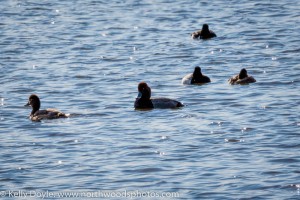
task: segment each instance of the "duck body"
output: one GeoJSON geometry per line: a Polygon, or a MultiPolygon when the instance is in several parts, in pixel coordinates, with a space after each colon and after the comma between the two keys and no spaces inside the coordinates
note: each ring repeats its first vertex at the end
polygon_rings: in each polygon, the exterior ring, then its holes
{"type": "Polygon", "coordinates": [[[35,112],[36,113],[30,115],[30,119],[33,121],[40,121],[46,119],[50,119],[67,118],[68,116],[68,115],[56,109],[49,108],[45,110],[39,110],[35,112]]]}
{"type": "Polygon", "coordinates": [[[151,98],[151,89],[145,82],[141,82],[138,87],[139,94],[135,101],[134,106],[137,109],[149,109],[158,108],[162,109],[167,108],[176,108],[181,107],[184,105],[180,102],[169,98],[159,97],[161,98],[151,98]]]}
{"type": "Polygon", "coordinates": [[[182,84],[186,85],[191,84],[202,84],[211,82],[210,78],[206,76],[201,73],[201,68],[198,66],[196,66],[194,72],[183,77],[182,82],[182,84]]]}
{"type": "Polygon", "coordinates": [[[181,84],[187,85],[191,84],[191,80],[193,79],[193,73],[189,73],[191,74],[187,74],[187,75],[183,77],[181,82],[183,83],[181,84]]]}
{"type": "Polygon", "coordinates": [[[145,101],[139,98],[136,98],[136,100],[134,106],[137,109],[151,109],[156,108],[160,109],[171,108],[175,108],[182,107],[183,105],[182,103],[176,100],[171,99],[169,98],[160,97],[156,98],[152,98],[147,101],[145,101]]]}
{"type": "Polygon", "coordinates": [[[247,70],[243,68],[238,75],[236,75],[232,77],[228,80],[229,84],[233,85],[236,84],[247,84],[256,82],[255,78],[251,76],[250,77],[247,73],[247,70]]]}
{"type": "Polygon", "coordinates": [[[192,38],[195,39],[209,39],[214,37],[218,37],[217,36],[212,30],[209,30],[209,26],[207,24],[203,24],[203,26],[201,30],[196,31],[191,34],[192,38]]]}
{"type": "Polygon", "coordinates": [[[39,110],[41,105],[40,100],[38,96],[34,94],[33,94],[29,96],[28,103],[24,106],[30,106],[32,107],[32,111],[29,117],[32,121],[40,121],[46,119],[52,119],[65,118],[69,117],[69,114],[66,114],[56,109],[51,108],[44,110],[39,110]]]}
{"type": "Polygon", "coordinates": [[[239,84],[247,84],[256,82],[256,81],[252,76],[246,77],[242,79],[239,79],[237,74],[236,76],[234,76],[227,81],[232,85],[239,84]]]}

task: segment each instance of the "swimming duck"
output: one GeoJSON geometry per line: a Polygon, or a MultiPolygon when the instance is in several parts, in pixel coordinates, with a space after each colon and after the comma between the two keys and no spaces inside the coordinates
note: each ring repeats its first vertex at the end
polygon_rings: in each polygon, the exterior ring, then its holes
{"type": "Polygon", "coordinates": [[[218,36],[211,30],[209,30],[209,28],[208,24],[203,24],[202,30],[198,30],[198,31],[192,33],[191,35],[193,39],[207,39],[212,38],[218,36]]]}
{"type": "Polygon", "coordinates": [[[241,70],[239,74],[232,77],[228,80],[229,83],[233,85],[234,84],[247,84],[256,82],[256,81],[253,77],[248,75],[247,72],[248,71],[244,68],[242,69],[241,70]]]}
{"type": "Polygon", "coordinates": [[[193,73],[189,74],[184,77],[183,76],[182,83],[183,84],[202,84],[211,82],[210,78],[202,74],[201,69],[199,66],[196,66],[193,73]]]}
{"type": "Polygon", "coordinates": [[[38,96],[34,94],[33,94],[29,96],[28,103],[24,106],[30,106],[32,107],[32,111],[30,115],[30,119],[33,121],[40,121],[44,119],[50,119],[65,118],[69,117],[69,114],[66,114],[59,111],[55,109],[53,109],[39,110],[41,105],[40,100],[38,96]]]}
{"type": "Polygon", "coordinates": [[[134,106],[137,109],[143,109],[162,108],[174,108],[181,107],[184,105],[178,101],[172,99],[166,98],[151,98],[151,88],[145,82],[141,82],[138,86],[138,96],[135,101],[134,106]]]}

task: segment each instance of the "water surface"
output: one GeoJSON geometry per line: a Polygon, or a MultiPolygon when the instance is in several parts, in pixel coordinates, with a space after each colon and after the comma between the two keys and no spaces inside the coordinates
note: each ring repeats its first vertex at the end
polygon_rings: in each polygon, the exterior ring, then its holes
{"type": "Polygon", "coordinates": [[[18,190],[29,191],[96,191],[100,190],[117,191],[135,191],[176,192],[180,194],[179,199],[300,199],[300,158],[299,154],[300,102],[299,97],[300,75],[300,43],[299,34],[300,4],[298,0],[280,1],[223,1],[219,0],[208,2],[156,0],[105,1],[92,0],[78,1],[3,1],[0,5],[0,81],[1,85],[0,102],[0,191],[18,190]],[[137,84],[145,80],[152,89],[152,95],[177,99],[186,105],[183,109],[139,111],[134,110],[133,105],[137,92],[137,84]],[[69,119],[50,120],[39,123],[31,122],[28,117],[31,110],[23,106],[31,93],[39,94],[43,108],[53,107],[74,115],[69,119]],[[191,73],[196,65],[200,66],[204,74],[211,77],[212,83],[200,86],[181,86],[181,80],[186,74],[191,73]],[[241,68],[246,68],[249,74],[255,77],[257,82],[249,85],[229,86],[226,80],[239,72],[241,68]],[[190,39],[190,33],[201,28],[206,22],[219,37],[204,41],[190,39]]]}

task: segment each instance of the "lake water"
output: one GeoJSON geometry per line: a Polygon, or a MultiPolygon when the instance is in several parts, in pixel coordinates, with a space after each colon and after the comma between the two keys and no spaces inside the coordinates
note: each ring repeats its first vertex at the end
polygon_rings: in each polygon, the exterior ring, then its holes
{"type": "MultiPolygon", "coordinates": [[[[259,0],[172,1],[168,0],[127,0],[103,1],[97,0],[67,1],[2,0],[0,4],[0,92],[0,196],[7,199],[30,192],[32,198],[41,199],[41,192],[82,192],[87,199],[94,192],[112,192],[112,199],[126,199],[119,194],[126,192],[129,199],[158,199],[164,195],[171,199],[300,199],[300,100],[299,96],[300,78],[300,0],[279,1],[259,0]],[[146,81],[151,88],[153,97],[167,97],[179,100],[187,106],[179,109],[164,109],[137,111],[132,107],[137,94],[137,86],[140,81],[146,81]],[[30,108],[24,107],[31,93],[39,94],[43,108],[53,107],[72,114],[71,118],[36,122],[29,121],[30,108]],[[212,83],[200,86],[181,85],[181,78],[192,71],[197,64],[201,67],[204,74],[211,77],[212,83]],[[230,86],[227,80],[244,68],[257,79],[255,84],[230,86]],[[191,39],[190,33],[200,29],[205,22],[219,37],[204,41],[191,39]],[[134,196],[134,192],[140,192],[139,196],[134,196]]],[[[48,196],[49,199],[61,198],[48,196]]]]}

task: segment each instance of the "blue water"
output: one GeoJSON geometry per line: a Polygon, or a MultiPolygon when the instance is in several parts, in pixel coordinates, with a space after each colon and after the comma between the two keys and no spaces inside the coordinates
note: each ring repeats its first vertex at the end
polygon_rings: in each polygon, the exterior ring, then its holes
{"type": "Polygon", "coordinates": [[[102,1],[94,0],[74,1],[68,0],[64,1],[2,0],[0,4],[0,150],[0,192],[6,192],[3,198],[12,199],[6,191],[73,191],[92,192],[101,190],[110,191],[150,191],[159,193],[174,192],[181,196],[170,199],[300,199],[300,102],[299,98],[300,76],[300,0],[281,1],[257,0],[208,1],[130,0],[102,1]],[[183,109],[135,111],[133,107],[139,81],[146,81],[152,89],[152,95],[177,99],[186,105],[183,109]],[[54,107],[73,116],[67,119],[49,120],[38,123],[29,121],[30,109],[23,106],[32,92],[40,96],[43,108],[54,107]],[[200,86],[181,85],[181,78],[192,72],[196,64],[200,66],[204,74],[211,77],[212,83],[200,86]],[[227,83],[228,78],[238,73],[243,67],[258,81],[252,85],[232,86],[227,83]],[[205,22],[219,36],[207,41],[191,40],[190,33],[200,29],[205,22]]]}

